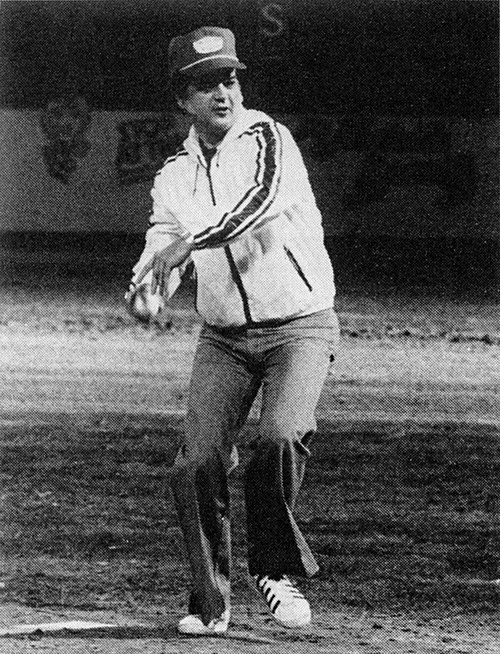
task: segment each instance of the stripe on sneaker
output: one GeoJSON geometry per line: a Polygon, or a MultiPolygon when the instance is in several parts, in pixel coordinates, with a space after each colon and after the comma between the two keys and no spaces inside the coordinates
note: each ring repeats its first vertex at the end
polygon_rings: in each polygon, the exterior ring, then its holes
{"type": "Polygon", "coordinates": [[[311,613],[309,603],[302,594],[284,574],[280,579],[272,579],[267,576],[260,577],[256,577],[256,582],[257,588],[262,595],[272,615],[277,622],[288,628],[302,627],[310,623],[311,619],[311,613]]]}
{"type": "MultiPolygon", "coordinates": [[[[275,605],[271,604],[269,605],[272,612],[274,614],[278,608],[281,603],[281,600],[277,599],[276,600],[274,604],[275,605]]],[[[275,599],[274,596],[273,599],[275,599]]]]}

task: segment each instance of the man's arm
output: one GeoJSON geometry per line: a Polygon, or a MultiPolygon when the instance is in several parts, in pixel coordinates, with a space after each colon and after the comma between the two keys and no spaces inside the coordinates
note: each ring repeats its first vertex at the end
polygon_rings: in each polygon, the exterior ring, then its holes
{"type": "Polygon", "coordinates": [[[156,252],[150,260],[144,267],[138,276],[135,282],[138,287],[150,271],[152,272],[151,291],[154,294],[158,291],[161,296],[168,300],[169,290],[169,281],[172,270],[185,262],[193,249],[193,244],[192,239],[178,238],[166,247],[156,252]]]}
{"type": "Polygon", "coordinates": [[[274,210],[279,190],[283,163],[283,154],[282,135],[274,122],[261,121],[252,126],[246,133],[255,139],[256,149],[252,149],[252,158],[249,164],[251,168],[250,183],[243,191],[241,196],[232,209],[226,212],[218,224],[212,226],[193,236],[193,249],[198,249],[220,247],[249,230],[254,228],[278,213],[274,210]]]}
{"type": "Polygon", "coordinates": [[[161,288],[161,294],[165,300],[174,293],[180,283],[182,271],[171,280],[170,275],[173,268],[181,265],[188,258],[189,254],[181,255],[182,245],[193,239],[174,214],[168,209],[160,191],[157,178],[151,192],[153,200],[153,210],[150,219],[150,226],[146,233],[145,246],[139,260],[133,268],[133,275],[130,286],[125,298],[128,303],[132,302],[136,290],[142,285],[149,285],[149,293],[155,294],[161,288]],[[164,270],[165,274],[160,274],[160,270],[164,270]]]}

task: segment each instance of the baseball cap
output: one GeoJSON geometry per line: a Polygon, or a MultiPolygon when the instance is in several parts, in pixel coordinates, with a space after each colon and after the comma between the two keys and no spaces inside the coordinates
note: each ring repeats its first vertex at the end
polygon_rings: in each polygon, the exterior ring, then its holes
{"type": "Polygon", "coordinates": [[[169,78],[179,74],[194,77],[208,73],[221,68],[246,69],[245,65],[239,61],[236,52],[234,35],[230,29],[208,26],[204,26],[184,35],[177,36],[172,39],[168,47],[169,78]]]}

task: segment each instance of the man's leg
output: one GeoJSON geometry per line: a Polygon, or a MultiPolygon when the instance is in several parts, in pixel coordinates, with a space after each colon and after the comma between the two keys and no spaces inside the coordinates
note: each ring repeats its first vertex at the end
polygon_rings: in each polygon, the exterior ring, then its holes
{"type": "Polygon", "coordinates": [[[319,568],[293,517],[292,512],[303,477],[307,458],[310,454],[308,444],[316,428],[314,413],[328,372],[331,354],[337,335],[331,316],[326,315],[323,328],[319,315],[294,321],[291,329],[283,329],[279,336],[278,345],[269,349],[265,362],[262,409],[255,452],[246,470],[245,489],[247,513],[247,532],[249,544],[249,570],[251,575],[266,575],[276,578],[284,574],[312,576],[319,568]]]}
{"type": "Polygon", "coordinates": [[[185,433],[185,442],[178,455],[171,475],[171,484],[186,545],[194,582],[194,589],[191,595],[189,613],[200,615],[205,626],[230,607],[230,522],[227,474],[236,463],[237,454],[234,444],[234,437],[244,423],[258,388],[258,382],[248,369],[244,358],[227,338],[216,335],[206,327],[201,334],[193,366],[185,433]]]}

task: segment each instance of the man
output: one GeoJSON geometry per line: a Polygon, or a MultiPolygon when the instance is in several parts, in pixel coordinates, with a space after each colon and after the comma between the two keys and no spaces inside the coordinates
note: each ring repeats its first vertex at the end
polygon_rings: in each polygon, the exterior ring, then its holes
{"type": "Polygon", "coordinates": [[[308,446],[316,427],[314,413],[338,336],[338,323],[333,308],[334,289],[332,268],[324,246],[321,220],[298,147],[287,129],[262,112],[244,109],[237,71],[246,67],[237,58],[232,31],[216,27],[204,27],[173,39],[169,48],[170,76],[179,107],[193,120],[191,130],[181,149],[166,161],[153,183],[153,210],[144,251],[134,270],[135,276],[127,297],[133,312],[138,288],[151,284],[151,291],[168,299],[179,280],[172,282],[171,271],[194,261],[197,281],[196,306],[204,321],[193,365],[185,427],[185,440],[173,467],[171,483],[195,584],[190,597],[188,615],[178,623],[181,634],[217,634],[226,632],[230,617],[230,519],[227,475],[238,462],[235,440],[261,387],[262,407],[253,453],[245,474],[249,571],[276,621],[287,627],[299,627],[310,623],[310,605],[286,575],[309,576],[317,572],[318,566],[292,515],[309,451],[308,446]]]}

